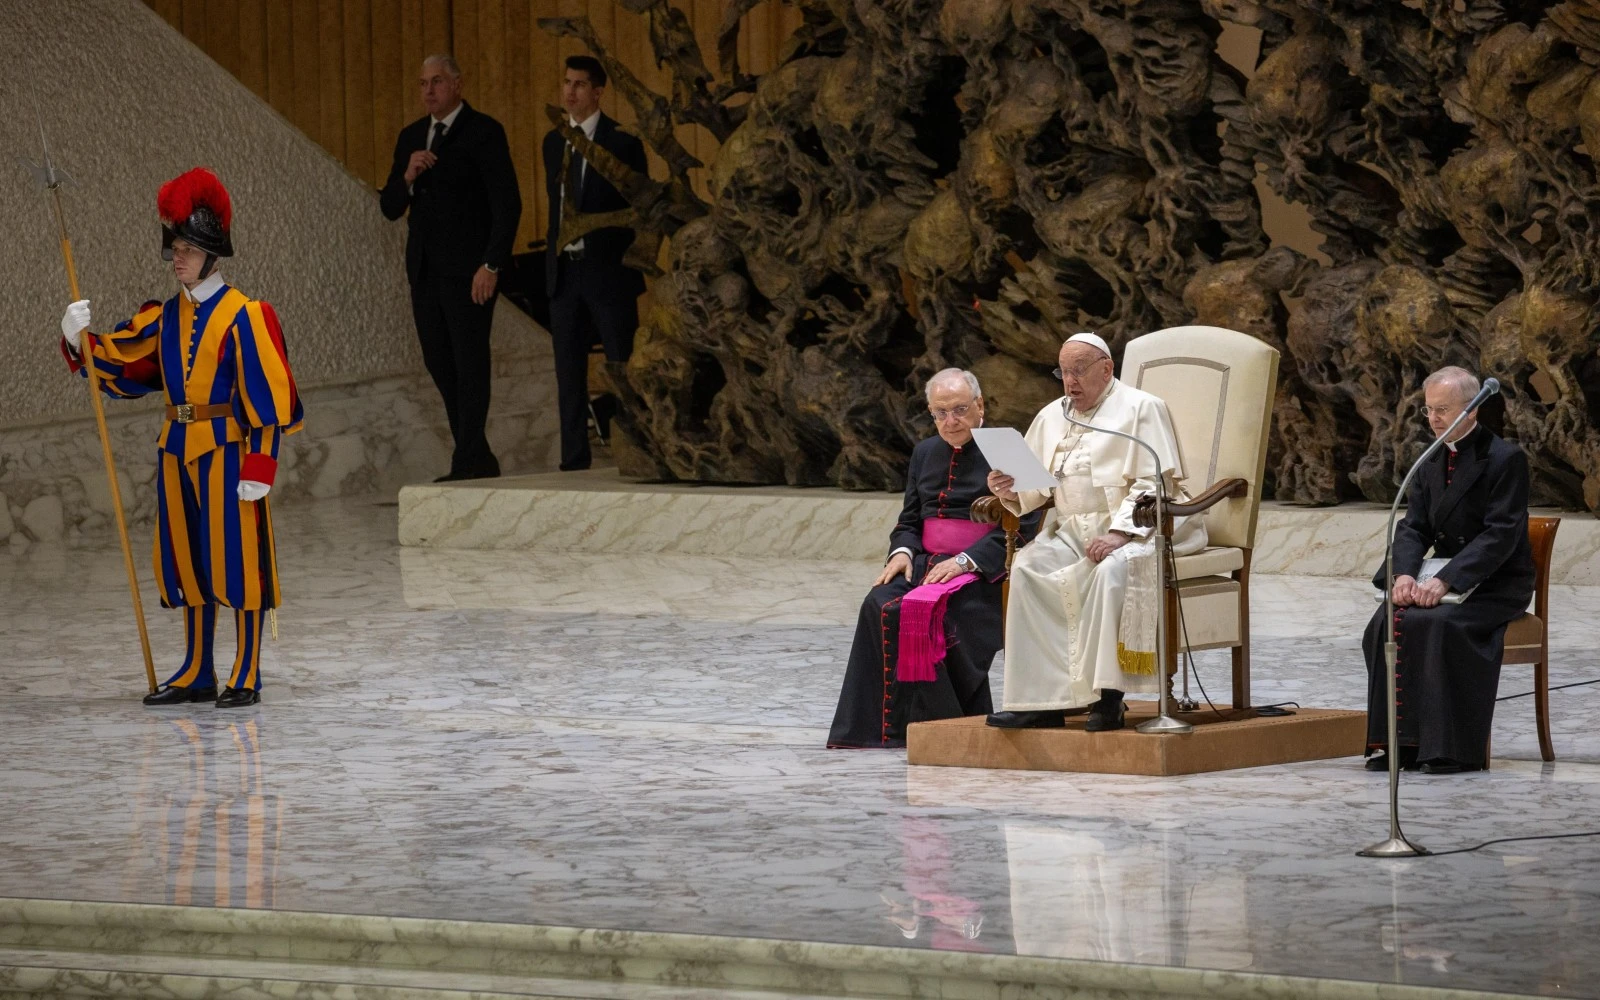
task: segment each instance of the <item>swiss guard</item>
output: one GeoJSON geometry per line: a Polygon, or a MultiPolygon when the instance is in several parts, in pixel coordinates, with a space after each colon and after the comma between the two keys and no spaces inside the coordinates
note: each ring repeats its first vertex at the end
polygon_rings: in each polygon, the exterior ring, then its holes
{"type": "Polygon", "coordinates": [[[184,610],[187,650],[181,667],[143,703],[162,706],[213,700],[220,709],[258,704],[263,619],[281,601],[268,496],[274,482],[281,439],[302,428],[303,413],[275,310],[230,286],[216,269],[219,258],[231,257],[231,201],[225,188],[211,171],[195,168],[161,186],[156,202],[163,227],[162,254],[182,289],[164,302],[148,301],[133,318],[106,334],[90,334],[90,302],[82,299],[68,306],[62,321],[62,349],[72,370],[82,374],[82,357],[92,356],[105,394],[124,399],[161,391],[167,404],[158,446],[158,520],[154,550],[155,574],[164,607],[184,610]],[[234,609],[238,639],[236,658],[219,694],[212,650],[218,605],[234,609]]]}

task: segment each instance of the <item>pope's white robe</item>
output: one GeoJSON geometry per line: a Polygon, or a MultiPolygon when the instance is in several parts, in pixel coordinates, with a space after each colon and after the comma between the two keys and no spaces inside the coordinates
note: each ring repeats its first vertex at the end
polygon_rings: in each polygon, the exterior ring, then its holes
{"type": "MultiPolygon", "coordinates": [[[[1158,692],[1153,637],[1160,604],[1155,588],[1154,544],[1150,530],[1133,525],[1134,498],[1155,488],[1157,471],[1147,450],[1124,438],[1080,429],[1064,418],[1065,399],[1050,403],[1038,413],[1026,436],[1029,446],[1059,481],[1055,489],[1026,491],[1004,506],[1020,516],[1054,501],[1055,522],[1018,553],[1012,569],[1005,635],[1004,710],[1033,711],[1083,707],[1097,700],[1102,689],[1150,693],[1158,692]],[[1134,537],[1098,564],[1086,557],[1088,543],[1114,529],[1134,537]],[[1132,647],[1123,643],[1127,636],[1150,636],[1132,647]]],[[[1160,454],[1169,497],[1181,498],[1184,469],[1166,403],[1155,396],[1114,379],[1096,406],[1075,418],[1139,436],[1160,454]]],[[[1199,518],[1177,518],[1172,549],[1179,555],[1197,552],[1207,545],[1204,524],[1199,518]]]]}

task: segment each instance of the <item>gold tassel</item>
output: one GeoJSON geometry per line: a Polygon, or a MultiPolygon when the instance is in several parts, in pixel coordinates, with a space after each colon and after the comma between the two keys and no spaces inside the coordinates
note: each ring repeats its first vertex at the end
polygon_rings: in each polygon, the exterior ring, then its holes
{"type": "Polygon", "coordinates": [[[1154,651],[1143,651],[1131,650],[1119,642],[1118,647],[1118,655],[1119,667],[1124,674],[1146,676],[1150,676],[1156,674],[1156,655],[1154,651]]]}
{"type": "Polygon", "coordinates": [[[279,638],[278,619],[275,608],[268,608],[268,615],[272,640],[276,642],[279,638]]]}

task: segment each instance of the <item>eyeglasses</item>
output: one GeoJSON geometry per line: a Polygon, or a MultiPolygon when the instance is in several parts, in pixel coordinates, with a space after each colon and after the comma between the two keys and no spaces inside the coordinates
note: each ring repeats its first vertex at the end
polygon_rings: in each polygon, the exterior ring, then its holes
{"type": "Polygon", "coordinates": [[[1097,365],[1108,359],[1103,359],[1072,368],[1066,369],[1057,367],[1052,370],[1052,374],[1056,379],[1065,381],[1066,376],[1070,376],[1075,380],[1080,381],[1097,365]]]}
{"type": "Polygon", "coordinates": [[[930,413],[938,424],[952,417],[960,419],[965,417],[971,409],[972,404],[964,404],[948,410],[942,409],[930,409],[930,413]]]}
{"type": "Polygon", "coordinates": [[[1420,408],[1421,415],[1425,420],[1434,415],[1445,417],[1450,415],[1462,407],[1460,403],[1444,406],[1430,407],[1426,405],[1420,408]]]}

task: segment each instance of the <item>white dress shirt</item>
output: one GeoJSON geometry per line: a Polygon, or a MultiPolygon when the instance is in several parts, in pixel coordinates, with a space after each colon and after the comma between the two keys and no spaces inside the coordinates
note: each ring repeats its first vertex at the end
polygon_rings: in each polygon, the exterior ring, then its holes
{"type": "MultiPolygon", "coordinates": [[[[593,141],[601,115],[598,110],[581,123],[569,118],[569,124],[582,130],[586,138],[593,141]]],[[[563,248],[567,251],[583,251],[586,242],[581,238],[563,248]]],[[[580,159],[580,180],[586,176],[587,170],[587,159],[580,159]]],[[[566,188],[567,178],[563,175],[561,188],[563,204],[566,196],[566,188]]]]}

